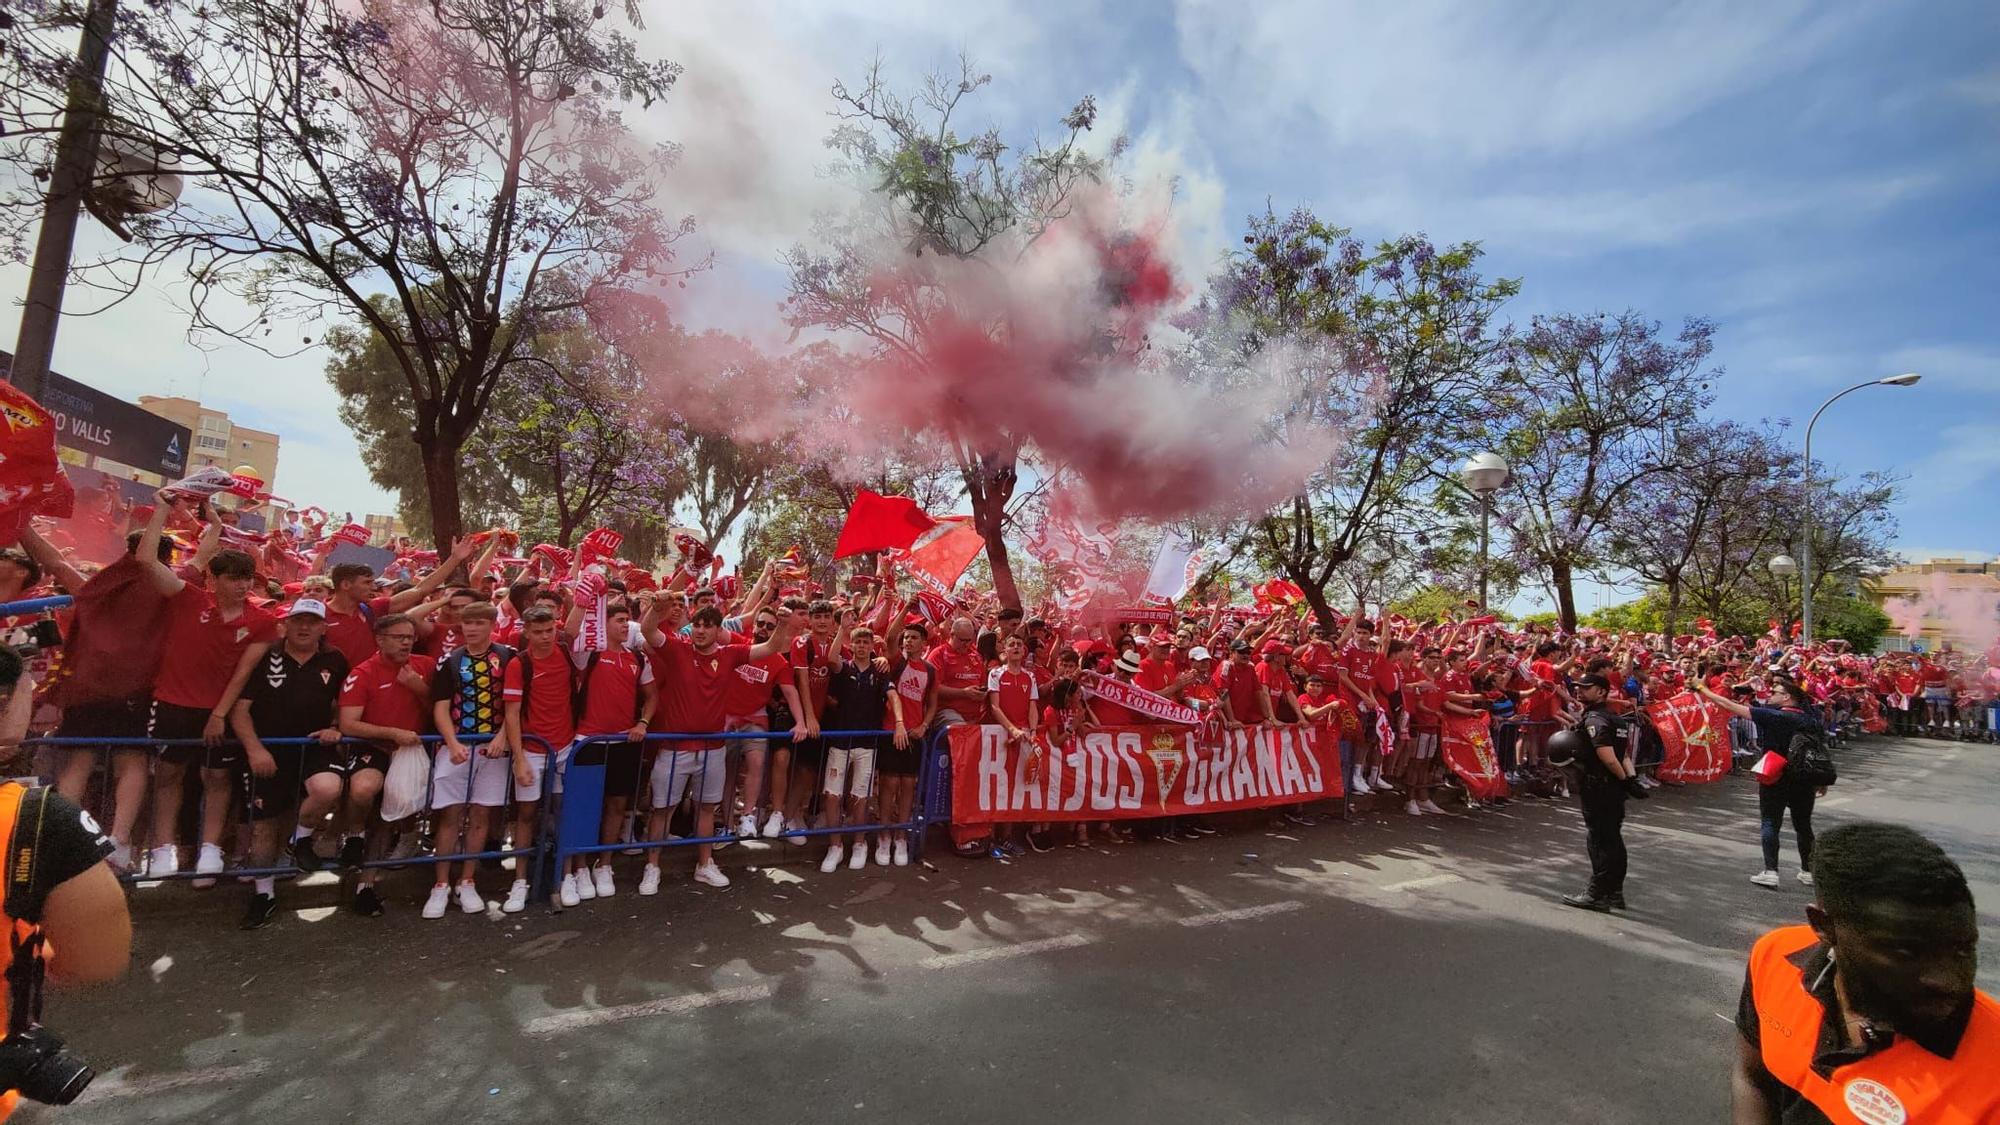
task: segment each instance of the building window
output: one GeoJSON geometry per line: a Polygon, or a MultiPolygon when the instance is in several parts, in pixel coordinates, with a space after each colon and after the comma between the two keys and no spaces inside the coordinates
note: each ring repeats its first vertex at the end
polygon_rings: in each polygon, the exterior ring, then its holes
{"type": "Polygon", "coordinates": [[[196,437],[195,444],[197,448],[221,451],[226,451],[227,445],[226,439],[204,434],[196,437]]]}

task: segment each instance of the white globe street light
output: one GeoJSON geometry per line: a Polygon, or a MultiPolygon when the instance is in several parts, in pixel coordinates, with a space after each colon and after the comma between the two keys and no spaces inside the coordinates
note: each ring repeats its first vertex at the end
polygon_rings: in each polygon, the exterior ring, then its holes
{"type": "Polygon", "coordinates": [[[1813,641],[1812,560],[1811,537],[1812,533],[1813,479],[1812,432],[1822,413],[1836,401],[1854,391],[1874,386],[1911,387],[1922,379],[1919,373],[1904,373],[1856,384],[1836,394],[1824,402],[1813,414],[1806,429],[1804,439],[1804,476],[1805,492],[1802,510],[1802,529],[1799,565],[1801,588],[1801,630],[1803,643],[1809,644],[1813,641]]]}
{"type": "Polygon", "coordinates": [[[1798,574],[1798,565],[1790,556],[1779,554],[1768,561],[1768,570],[1772,575],[1781,579],[1788,579],[1798,574]]]}
{"type": "Polygon", "coordinates": [[[1480,560],[1478,602],[1481,615],[1487,611],[1489,581],[1488,566],[1491,503],[1493,495],[1506,484],[1512,472],[1506,461],[1496,453],[1488,451],[1474,454],[1459,470],[1459,477],[1465,488],[1479,498],[1481,514],[1480,560]]]}

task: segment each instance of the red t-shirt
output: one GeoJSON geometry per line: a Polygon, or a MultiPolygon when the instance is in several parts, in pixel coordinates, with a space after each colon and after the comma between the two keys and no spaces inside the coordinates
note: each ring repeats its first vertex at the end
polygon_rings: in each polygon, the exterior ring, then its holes
{"type": "MultiPolygon", "coordinates": [[[[891,667],[891,679],[895,686],[895,694],[900,698],[905,728],[914,731],[919,730],[929,702],[935,693],[936,675],[934,668],[924,659],[905,660],[900,666],[891,667]]],[[[895,730],[896,720],[894,712],[885,705],[884,712],[884,730],[895,730]]]]}
{"type": "Polygon", "coordinates": [[[1410,685],[1405,692],[1405,699],[1410,711],[1412,728],[1418,731],[1431,732],[1441,730],[1445,686],[1439,681],[1428,680],[1410,685]]]}
{"type": "Polygon", "coordinates": [[[351,667],[359,667],[378,653],[373,631],[373,620],[391,612],[389,596],[367,600],[365,611],[358,607],[355,613],[342,613],[328,606],[326,621],[325,643],[341,652],[348,660],[351,667]]]}
{"type": "MultiPolygon", "coordinates": [[[[619,734],[626,731],[636,722],[640,685],[655,682],[651,663],[620,644],[600,652],[585,684],[582,713],[576,724],[579,735],[619,734]]],[[[588,651],[577,651],[574,656],[580,668],[589,658],[588,651]]],[[[537,688],[541,678],[538,667],[537,688]]]]}
{"type": "MultiPolygon", "coordinates": [[[[523,703],[522,734],[540,737],[551,750],[559,751],[572,742],[576,735],[576,722],[572,703],[576,672],[566,652],[558,648],[546,657],[533,657],[524,649],[507,664],[503,679],[502,701],[523,703]],[[524,684],[525,656],[533,660],[534,674],[531,682],[524,684]]],[[[628,721],[615,729],[630,727],[628,721]]],[[[531,753],[540,747],[530,747],[531,753]]]]}
{"type": "Polygon", "coordinates": [[[936,671],[938,686],[945,688],[970,689],[980,693],[978,700],[963,699],[939,700],[940,709],[954,709],[968,723],[978,724],[986,721],[986,703],[984,695],[988,678],[986,662],[974,646],[961,653],[954,651],[948,643],[936,645],[925,657],[936,671]]]}
{"type": "Polygon", "coordinates": [[[1224,664],[1217,672],[1217,687],[1227,702],[1236,721],[1246,724],[1261,723],[1264,719],[1259,693],[1262,684],[1256,665],[1232,660],[1224,664]]]}
{"type": "Polygon", "coordinates": [[[1163,695],[1167,687],[1179,674],[1175,669],[1173,658],[1157,659],[1149,657],[1141,660],[1140,669],[1134,680],[1137,685],[1147,690],[1163,695]]]}
{"type": "Polygon", "coordinates": [[[1314,723],[1317,727],[1338,737],[1342,730],[1341,714],[1343,709],[1351,709],[1351,705],[1340,692],[1330,689],[1314,695],[1310,693],[1300,696],[1301,704],[1316,711],[1331,703],[1336,704],[1333,710],[1324,712],[1314,723]]]}
{"type": "Polygon", "coordinates": [[[155,683],[154,697],[162,702],[190,708],[212,709],[219,703],[245,649],[278,638],[277,619],[267,611],[246,604],[234,620],[225,621],[211,594],[199,585],[188,582],[167,604],[167,622],[161,667],[155,683]]]}
{"type": "Polygon", "coordinates": [[[1331,691],[1339,682],[1335,672],[1340,663],[1329,642],[1318,641],[1299,646],[1294,652],[1293,659],[1297,667],[1307,675],[1317,673],[1324,677],[1331,691]]]}
{"type": "Polygon", "coordinates": [[[1267,662],[1260,662],[1256,667],[1256,679],[1269,693],[1276,718],[1282,722],[1293,721],[1299,717],[1285,698],[1286,693],[1295,691],[1295,687],[1289,671],[1275,666],[1267,662]]]}
{"type": "Polygon", "coordinates": [[[443,626],[435,625],[429,634],[418,638],[413,651],[420,654],[436,658],[458,647],[463,643],[459,628],[455,625],[443,626]]]}
{"type": "Polygon", "coordinates": [[[814,716],[824,718],[831,673],[840,662],[831,645],[808,633],[794,638],[789,659],[790,666],[795,672],[804,670],[807,680],[807,689],[814,716]]]}
{"type": "Polygon", "coordinates": [[[729,718],[764,718],[773,694],[781,683],[792,683],[793,667],[790,659],[785,653],[775,652],[758,661],[748,661],[735,668],[733,677],[725,693],[724,708],[729,718]]]}
{"type": "Polygon", "coordinates": [[[1032,674],[1024,667],[1016,672],[1001,664],[990,671],[986,687],[989,693],[997,693],[998,711],[1017,727],[1026,727],[1040,698],[1038,686],[1032,674]]]}
{"type": "Polygon", "coordinates": [[[1360,708],[1372,710],[1375,706],[1375,676],[1382,655],[1375,649],[1356,642],[1347,646],[1340,656],[1340,663],[1362,695],[1356,702],[1360,708]]]}
{"type": "MultiPolygon", "coordinates": [[[[690,640],[669,634],[663,645],[652,650],[655,678],[661,686],[653,727],[654,731],[700,733],[723,731],[728,716],[726,695],[733,682],[741,682],[735,670],[749,661],[750,645],[719,646],[706,653],[698,653],[690,640]]],[[[718,747],[720,742],[682,741],[669,744],[677,750],[703,750],[718,747]]]]}
{"type": "Polygon", "coordinates": [[[397,681],[401,668],[387,661],[378,653],[355,666],[343,684],[338,702],[341,708],[361,706],[360,720],[376,725],[409,730],[421,735],[432,732],[432,713],[429,686],[434,670],[434,661],[427,656],[412,655],[406,664],[426,682],[423,690],[413,690],[397,681]]]}

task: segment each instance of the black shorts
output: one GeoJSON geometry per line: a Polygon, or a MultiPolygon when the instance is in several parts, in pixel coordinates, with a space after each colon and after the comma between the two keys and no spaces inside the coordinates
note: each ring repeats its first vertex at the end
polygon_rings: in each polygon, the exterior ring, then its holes
{"type": "Polygon", "coordinates": [[[823,770],[826,757],[826,744],[823,738],[793,740],[790,744],[793,769],[805,768],[817,773],[823,770]]]}
{"type": "Polygon", "coordinates": [[[907,747],[899,750],[894,746],[893,736],[882,738],[877,753],[876,762],[878,773],[903,777],[914,776],[919,770],[923,741],[918,735],[909,736],[907,747]]]}
{"type": "Polygon", "coordinates": [[[270,778],[257,778],[246,766],[238,774],[249,819],[259,821],[274,819],[296,806],[301,792],[300,777],[295,773],[296,761],[274,753],[279,768],[270,778]]]}
{"type": "Polygon", "coordinates": [[[645,772],[646,758],[641,742],[624,741],[615,743],[592,742],[578,749],[571,765],[604,765],[606,769],[603,794],[608,798],[630,798],[636,796],[645,772]]]}
{"type": "MultiPolygon", "coordinates": [[[[147,738],[152,703],[148,698],[124,701],[87,703],[65,708],[54,736],[60,738],[147,738]]],[[[145,747],[126,747],[125,749],[143,750],[145,747]]]]}
{"type": "Polygon", "coordinates": [[[345,742],[329,746],[317,743],[305,749],[301,780],[323,773],[332,773],[344,777],[350,777],[358,771],[371,769],[386,774],[391,756],[389,751],[372,745],[345,742]]]}
{"type": "MultiPolygon", "coordinates": [[[[211,713],[208,709],[183,706],[155,700],[151,704],[146,737],[164,740],[200,739],[211,713]]],[[[162,761],[180,764],[197,763],[205,769],[228,769],[244,765],[244,755],[241,747],[233,742],[213,747],[197,745],[161,745],[157,749],[162,761]]]]}

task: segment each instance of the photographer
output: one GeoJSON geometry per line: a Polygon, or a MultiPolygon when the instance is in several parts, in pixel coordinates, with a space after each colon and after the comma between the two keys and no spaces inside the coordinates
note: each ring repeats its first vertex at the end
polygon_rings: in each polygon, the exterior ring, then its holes
{"type": "MultiPolygon", "coordinates": [[[[97,983],[122,974],[130,955],[131,929],[123,891],[105,860],[112,845],[86,813],[52,789],[0,783],[0,830],[9,858],[0,916],[10,938],[0,950],[0,986],[9,1022],[0,1050],[0,1119],[9,1115],[22,1096],[51,1104],[69,1104],[95,1075],[81,1060],[63,1051],[61,1040],[40,1026],[41,986],[45,970],[66,983],[97,983]]],[[[19,655],[0,647],[0,744],[16,745],[25,734],[32,707],[33,681],[24,675],[19,655]]]]}

